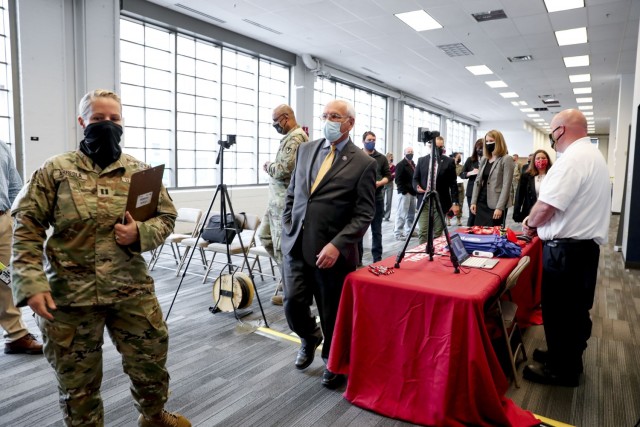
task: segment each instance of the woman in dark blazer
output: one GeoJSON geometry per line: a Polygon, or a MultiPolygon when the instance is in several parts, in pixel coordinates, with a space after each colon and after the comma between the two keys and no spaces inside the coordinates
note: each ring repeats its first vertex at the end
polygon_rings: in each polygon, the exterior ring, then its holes
{"type": "MultiPolygon", "coordinates": [[[[467,179],[466,195],[468,206],[470,209],[474,185],[478,172],[479,164],[480,160],[483,156],[483,149],[484,139],[480,138],[475,142],[472,155],[466,159],[463,169],[459,176],[463,179],[467,179]]],[[[473,213],[469,212],[467,226],[474,226],[475,215],[473,213]]]]}
{"type": "Polygon", "coordinates": [[[473,190],[470,211],[476,215],[474,225],[481,226],[503,226],[506,218],[506,210],[512,202],[511,197],[511,189],[514,170],[514,162],[508,152],[502,133],[496,130],[491,130],[485,136],[483,158],[480,163],[477,179],[473,190]]]}
{"type": "Polygon", "coordinates": [[[537,200],[541,183],[552,164],[548,154],[545,150],[540,149],[535,152],[533,156],[533,160],[529,165],[528,169],[521,176],[516,196],[516,201],[514,205],[513,220],[519,223],[523,221],[528,216],[531,209],[537,200]]]}

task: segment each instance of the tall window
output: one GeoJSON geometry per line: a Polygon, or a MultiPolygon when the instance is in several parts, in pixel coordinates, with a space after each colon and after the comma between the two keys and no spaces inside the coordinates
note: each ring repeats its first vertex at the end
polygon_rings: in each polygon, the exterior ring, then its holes
{"type": "Polygon", "coordinates": [[[216,163],[221,140],[228,141],[228,135],[236,135],[236,143],[224,151],[224,182],[229,185],[249,185],[267,181],[260,172],[259,163],[274,157],[278,147],[279,138],[271,126],[271,110],[276,106],[289,101],[290,68],[285,66],[194,37],[124,18],[121,21],[121,87],[125,125],[125,151],[150,164],[165,164],[165,186],[182,188],[214,186],[219,183],[219,167],[216,163]]]}
{"type": "Polygon", "coordinates": [[[343,99],[353,103],[356,113],[355,125],[351,134],[352,140],[357,144],[361,143],[363,132],[371,130],[377,135],[376,150],[382,153],[386,151],[386,128],[387,98],[371,92],[342,83],[323,78],[317,78],[314,87],[314,122],[312,139],[322,138],[322,123],[320,119],[326,105],[330,101],[336,99],[343,99]]]}
{"type": "Polygon", "coordinates": [[[9,144],[11,151],[13,151],[13,139],[14,141],[12,119],[13,115],[12,104],[11,63],[10,50],[8,4],[7,0],[0,0],[0,143],[4,143],[9,144]]]}
{"type": "Polygon", "coordinates": [[[462,156],[463,161],[470,155],[473,142],[471,139],[472,135],[471,130],[472,130],[471,126],[451,119],[446,119],[447,133],[447,139],[446,144],[448,153],[458,152],[463,153],[462,156]]]}
{"type": "Polygon", "coordinates": [[[442,133],[440,128],[441,116],[422,109],[405,104],[403,114],[403,151],[408,147],[414,147],[414,158],[420,157],[429,154],[427,146],[418,140],[418,128],[421,127],[427,128],[431,131],[438,131],[442,133]]]}

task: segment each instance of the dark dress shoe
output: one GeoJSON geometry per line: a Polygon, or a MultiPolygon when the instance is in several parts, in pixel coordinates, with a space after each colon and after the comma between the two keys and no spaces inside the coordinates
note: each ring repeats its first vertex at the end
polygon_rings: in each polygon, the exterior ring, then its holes
{"type": "Polygon", "coordinates": [[[330,389],[335,389],[341,386],[345,382],[346,378],[344,375],[334,373],[325,368],[323,374],[321,381],[322,385],[330,389]]]}
{"type": "MultiPolygon", "coordinates": [[[[533,360],[543,365],[548,365],[550,360],[548,350],[545,350],[541,348],[536,348],[533,353],[533,360]]],[[[583,371],[583,367],[582,363],[580,363],[577,370],[580,373],[584,372],[583,371]]]]}
{"type": "Polygon", "coordinates": [[[308,341],[300,347],[296,356],[295,365],[297,369],[301,370],[305,369],[310,366],[314,359],[315,355],[315,351],[322,341],[322,338],[318,338],[312,341],[308,341]]]}
{"type": "Polygon", "coordinates": [[[530,381],[542,384],[570,387],[577,387],[579,384],[579,380],[580,374],[563,374],[561,375],[553,372],[544,366],[528,365],[523,369],[523,378],[530,381]]]}
{"type": "Polygon", "coordinates": [[[541,348],[536,348],[533,353],[533,360],[537,362],[542,364],[546,364],[548,361],[548,350],[545,350],[541,348]]]}

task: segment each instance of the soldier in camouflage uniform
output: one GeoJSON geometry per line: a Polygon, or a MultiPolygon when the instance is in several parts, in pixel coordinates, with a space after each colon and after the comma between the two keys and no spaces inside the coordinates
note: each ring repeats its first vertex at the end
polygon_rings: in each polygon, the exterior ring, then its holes
{"type": "Polygon", "coordinates": [[[44,352],[58,379],[59,400],[67,426],[102,426],[104,422],[100,387],[102,379],[102,345],[105,325],[122,358],[124,370],[130,377],[135,406],[141,414],[138,420],[138,426],[191,426],[186,418],[163,410],[168,394],[169,375],[165,367],[168,348],[168,331],[141,253],[159,246],[172,231],[177,213],[165,187],[161,189],[156,216],[144,222],[136,222],[127,211],[124,223],[118,223],[125,208],[132,173],[150,167],[121,152],[119,143],[122,132],[121,104],[118,96],[111,91],[97,90],[85,95],[80,103],[79,123],[84,129],[85,138],[77,151],[65,153],[49,159],[31,177],[13,203],[14,239],[12,264],[14,298],[18,306],[29,305],[36,314],[36,321],[43,334],[44,352]],[[53,231],[48,239],[46,232],[50,226],[53,231]]]}
{"type": "MultiPolygon", "coordinates": [[[[283,104],[274,109],[272,113],[273,125],[278,133],[285,135],[282,139],[274,162],[266,161],[262,169],[269,174],[269,196],[268,207],[263,219],[259,235],[260,241],[270,255],[277,263],[280,269],[282,262],[282,254],[280,248],[280,243],[282,228],[282,218],[285,195],[294,169],[297,150],[301,143],[308,141],[308,136],[297,123],[293,111],[289,105],[283,104]]],[[[276,292],[271,299],[274,304],[282,306],[283,298],[278,293],[283,290],[281,281],[276,288],[276,292]]]]}

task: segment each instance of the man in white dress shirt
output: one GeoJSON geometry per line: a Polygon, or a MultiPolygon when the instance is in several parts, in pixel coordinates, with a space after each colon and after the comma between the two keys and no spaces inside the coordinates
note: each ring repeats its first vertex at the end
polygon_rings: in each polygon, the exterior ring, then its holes
{"type": "Polygon", "coordinates": [[[569,109],[559,113],[552,120],[550,137],[552,148],[562,154],[550,169],[541,185],[539,197],[528,217],[523,220],[523,229],[530,235],[538,234],[544,243],[543,256],[542,309],[547,350],[535,350],[533,358],[542,365],[528,365],[524,371],[524,378],[538,383],[576,387],[583,369],[582,356],[591,333],[592,324],[589,312],[593,304],[597,275],[600,245],[607,244],[611,202],[609,172],[603,156],[587,135],[587,121],[579,110],[569,109]]]}

